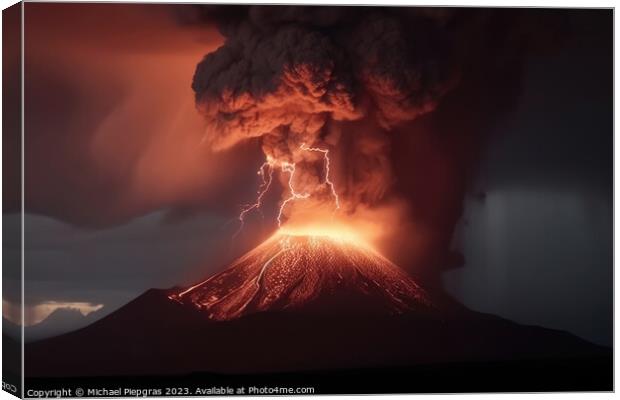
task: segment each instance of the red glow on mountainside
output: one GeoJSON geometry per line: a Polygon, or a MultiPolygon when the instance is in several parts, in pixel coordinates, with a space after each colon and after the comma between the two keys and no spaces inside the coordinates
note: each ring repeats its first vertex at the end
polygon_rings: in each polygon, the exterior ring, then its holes
{"type": "Polygon", "coordinates": [[[204,311],[207,317],[214,320],[229,320],[264,311],[319,310],[328,312],[343,308],[353,311],[363,310],[366,305],[387,314],[398,314],[417,309],[431,307],[431,302],[427,294],[417,283],[398,267],[350,232],[334,230],[294,231],[281,230],[262,244],[237,260],[226,270],[188,288],[172,293],[168,298],[204,311]]]}

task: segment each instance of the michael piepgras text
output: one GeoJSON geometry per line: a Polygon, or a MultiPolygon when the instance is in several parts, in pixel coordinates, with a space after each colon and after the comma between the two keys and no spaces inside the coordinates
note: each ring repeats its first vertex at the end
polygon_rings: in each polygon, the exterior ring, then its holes
{"type": "Polygon", "coordinates": [[[103,397],[143,397],[166,396],[211,396],[234,395],[271,395],[314,394],[314,388],[310,387],[246,386],[239,387],[221,386],[191,388],[185,387],[155,388],[124,388],[120,387],[106,388],[66,388],[39,390],[33,389],[28,389],[25,397],[32,398],[103,397]]]}

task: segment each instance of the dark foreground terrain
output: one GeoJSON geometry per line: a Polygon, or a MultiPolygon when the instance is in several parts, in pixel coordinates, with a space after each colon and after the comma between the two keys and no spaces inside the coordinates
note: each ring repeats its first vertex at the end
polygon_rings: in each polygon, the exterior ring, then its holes
{"type": "Polygon", "coordinates": [[[443,314],[409,314],[394,316],[313,313],[300,311],[293,313],[260,313],[229,321],[219,322],[208,320],[203,313],[168,299],[166,291],[151,290],[114,313],[83,329],[54,338],[26,345],[26,388],[55,388],[60,386],[161,388],[178,387],[188,388],[191,396],[196,387],[227,386],[272,386],[313,387],[316,393],[355,393],[529,391],[613,391],[612,350],[588,343],[564,332],[517,324],[503,319],[458,308],[443,314]]]}

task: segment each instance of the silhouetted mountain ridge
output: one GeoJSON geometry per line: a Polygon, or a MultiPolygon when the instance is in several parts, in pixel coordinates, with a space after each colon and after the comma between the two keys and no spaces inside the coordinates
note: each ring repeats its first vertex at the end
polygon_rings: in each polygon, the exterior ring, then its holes
{"type": "Polygon", "coordinates": [[[565,332],[517,324],[504,319],[463,309],[450,313],[443,317],[411,313],[396,316],[326,315],[302,312],[267,312],[254,314],[230,321],[211,321],[195,308],[169,300],[170,290],[149,290],[122,308],[87,327],[58,337],[28,344],[26,351],[26,371],[28,376],[76,376],[181,374],[200,371],[227,373],[241,373],[420,365],[443,363],[577,358],[582,357],[606,357],[610,350],[584,341],[565,332]]]}
{"type": "Polygon", "coordinates": [[[503,370],[484,369],[495,376],[509,376],[513,383],[520,379],[544,383],[544,376],[529,371],[527,364],[554,366],[556,376],[572,376],[572,388],[589,388],[609,381],[611,351],[561,331],[522,325],[491,315],[474,312],[449,298],[441,290],[424,288],[395,265],[370,248],[329,238],[275,236],[234,262],[224,271],[190,287],[148,291],[111,314],[78,331],[26,345],[26,373],[28,377],[183,376],[196,373],[219,374],[265,374],[318,371],[370,371],[379,368],[397,368],[400,372],[443,365],[464,382],[474,373],[467,366],[502,365],[503,370]]]}

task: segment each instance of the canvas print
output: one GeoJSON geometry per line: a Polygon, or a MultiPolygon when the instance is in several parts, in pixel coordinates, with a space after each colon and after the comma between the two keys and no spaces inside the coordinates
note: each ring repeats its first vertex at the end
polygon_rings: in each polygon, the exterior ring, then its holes
{"type": "Polygon", "coordinates": [[[613,391],[613,9],[265,5],[75,3],[23,2],[3,11],[3,346],[3,389],[23,397],[71,397],[511,392],[613,391]]]}

